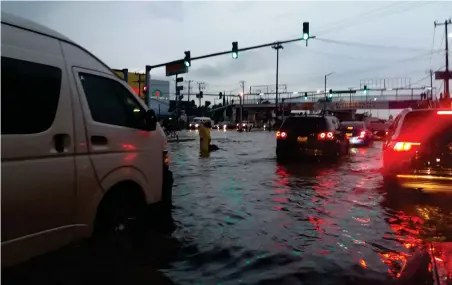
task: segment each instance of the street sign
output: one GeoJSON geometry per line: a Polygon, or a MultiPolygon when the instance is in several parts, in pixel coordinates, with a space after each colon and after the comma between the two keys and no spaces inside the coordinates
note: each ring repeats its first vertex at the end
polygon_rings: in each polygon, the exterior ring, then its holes
{"type": "Polygon", "coordinates": [[[439,71],[435,72],[435,80],[443,80],[452,79],[452,70],[451,72],[450,70],[448,75],[445,71],[439,71]]]}
{"type": "Polygon", "coordinates": [[[188,72],[188,67],[185,65],[183,60],[179,60],[181,61],[176,61],[166,64],[166,76],[171,76],[179,74],[183,74],[188,72]]]}
{"type": "Polygon", "coordinates": [[[335,94],[356,94],[356,90],[344,90],[334,91],[334,89],[332,93],[335,94]]]}

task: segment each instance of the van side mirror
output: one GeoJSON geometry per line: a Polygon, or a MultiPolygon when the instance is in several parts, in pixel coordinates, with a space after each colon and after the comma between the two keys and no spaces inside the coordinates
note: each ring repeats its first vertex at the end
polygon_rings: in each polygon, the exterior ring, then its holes
{"type": "Polygon", "coordinates": [[[155,111],[151,109],[149,109],[146,113],[146,124],[148,131],[155,131],[156,129],[157,121],[157,117],[155,111]]]}

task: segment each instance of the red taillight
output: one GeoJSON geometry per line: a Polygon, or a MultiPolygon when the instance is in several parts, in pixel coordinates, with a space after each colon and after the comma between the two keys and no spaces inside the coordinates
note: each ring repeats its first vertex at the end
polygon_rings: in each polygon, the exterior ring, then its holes
{"type": "Polygon", "coordinates": [[[410,142],[396,142],[394,145],[393,149],[396,151],[401,152],[407,151],[411,151],[414,147],[419,146],[420,146],[420,143],[410,142]]]}
{"type": "Polygon", "coordinates": [[[437,114],[440,115],[452,115],[452,111],[437,111],[437,114]]]}
{"type": "Polygon", "coordinates": [[[323,133],[319,133],[317,137],[320,140],[330,140],[334,139],[334,134],[331,132],[321,132],[323,133]]]}
{"type": "Polygon", "coordinates": [[[276,137],[279,138],[285,139],[287,137],[287,133],[286,132],[282,132],[278,131],[276,133],[276,137]]]}
{"type": "Polygon", "coordinates": [[[361,131],[360,134],[359,138],[360,136],[360,138],[364,138],[366,134],[366,132],[365,131],[361,131]]]}

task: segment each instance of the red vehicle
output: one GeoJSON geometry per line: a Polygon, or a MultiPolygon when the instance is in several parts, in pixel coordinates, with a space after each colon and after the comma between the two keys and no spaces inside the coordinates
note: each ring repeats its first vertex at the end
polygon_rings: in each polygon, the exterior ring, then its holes
{"type": "Polygon", "coordinates": [[[398,116],[389,130],[388,138],[383,147],[383,175],[386,182],[407,188],[411,188],[424,191],[447,191],[452,193],[452,109],[424,109],[422,110],[409,110],[405,111],[398,116]]]}

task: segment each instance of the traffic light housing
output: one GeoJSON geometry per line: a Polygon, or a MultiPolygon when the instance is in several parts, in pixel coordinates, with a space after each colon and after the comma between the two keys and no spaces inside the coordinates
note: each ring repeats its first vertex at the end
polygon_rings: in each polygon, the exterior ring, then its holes
{"type": "Polygon", "coordinates": [[[178,83],[184,82],[182,81],[184,80],[183,77],[176,77],[176,94],[179,95],[180,95],[180,91],[183,90],[183,86],[178,85],[178,83]]]}
{"type": "Polygon", "coordinates": [[[368,90],[367,85],[364,85],[364,90],[363,91],[366,96],[368,92],[368,90]]]}
{"type": "Polygon", "coordinates": [[[221,91],[219,94],[219,99],[222,99],[223,97],[223,95],[221,91]]]}
{"type": "Polygon", "coordinates": [[[328,98],[332,98],[333,93],[332,89],[330,89],[328,94],[328,98]]]}
{"type": "Polygon", "coordinates": [[[305,101],[306,100],[308,99],[308,95],[307,92],[305,92],[304,97],[305,101]]]}
{"type": "Polygon", "coordinates": [[[233,59],[237,59],[238,57],[238,42],[232,42],[232,57],[233,59]]]}
{"type": "Polygon", "coordinates": [[[302,39],[304,40],[308,40],[310,38],[309,33],[309,22],[303,22],[303,32],[302,39]]]}
{"type": "Polygon", "coordinates": [[[191,65],[191,56],[190,51],[185,51],[184,54],[185,52],[184,64],[186,67],[190,67],[191,65]]]}

